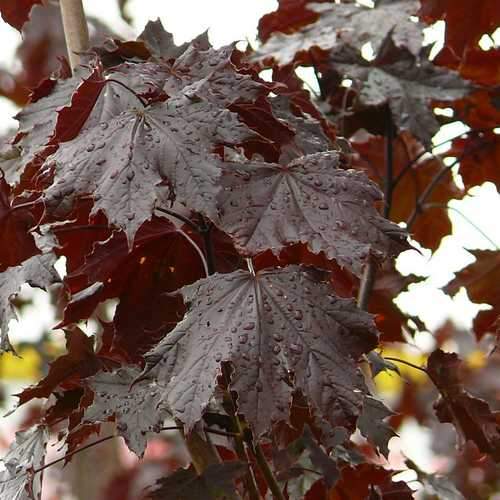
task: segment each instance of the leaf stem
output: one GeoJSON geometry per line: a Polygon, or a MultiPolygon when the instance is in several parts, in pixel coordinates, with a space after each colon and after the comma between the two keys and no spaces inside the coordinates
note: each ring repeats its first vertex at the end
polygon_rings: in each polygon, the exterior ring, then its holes
{"type": "Polygon", "coordinates": [[[147,107],[147,102],[143,100],[141,96],[131,88],[124,83],[118,80],[110,78],[105,80],[106,83],[115,83],[121,86],[129,91],[139,100],[143,107],[147,107]]]}
{"type": "Polygon", "coordinates": [[[86,18],[83,7],[82,0],[59,0],[66,44],[71,68],[74,70],[80,63],[81,58],[80,54],[88,50],[89,44],[89,36],[86,18]]]}
{"type": "Polygon", "coordinates": [[[203,238],[205,250],[205,254],[207,262],[208,272],[210,276],[216,272],[215,265],[215,260],[213,244],[212,239],[212,230],[213,226],[209,223],[203,226],[201,234],[203,238]]]}
{"type": "Polygon", "coordinates": [[[193,247],[198,254],[203,265],[206,278],[210,275],[208,266],[207,261],[203,252],[202,251],[193,239],[184,231],[180,228],[177,228],[177,230],[193,247]]]}
{"type": "Polygon", "coordinates": [[[60,458],[48,463],[37,469],[35,469],[30,473],[34,474],[38,473],[44,470],[49,467],[69,458],[87,449],[97,445],[105,441],[118,437],[117,435],[110,435],[105,437],[104,437],[70,452],[61,457],[60,458]]]}
{"type": "Polygon", "coordinates": [[[171,216],[179,220],[179,221],[183,222],[196,232],[201,234],[204,230],[188,218],[187,217],[172,210],[166,209],[162,207],[155,207],[155,209],[161,212],[171,216]]]}
{"type": "Polygon", "coordinates": [[[358,307],[362,310],[367,310],[370,297],[373,287],[375,281],[376,273],[376,268],[372,258],[370,258],[364,269],[364,272],[360,284],[357,301],[358,303],[358,307]]]}
{"type": "Polygon", "coordinates": [[[384,359],[391,361],[397,362],[403,364],[404,364],[417,370],[421,371],[425,373],[430,377],[428,371],[424,368],[399,358],[394,357],[390,357],[384,356],[384,359]]]}
{"type": "Polygon", "coordinates": [[[474,133],[478,133],[485,132],[493,130],[492,128],[488,128],[484,129],[472,129],[461,133],[455,136],[445,140],[435,145],[428,149],[425,149],[421,152],[414,158],[408,162],[394,179],[393,186],[393,191],[404,176],[408,173],[412,166],[416,163],[426,154],[432,154],[432,150],[433,150],[457,139],[463,136],[470,135],[474,133]]]}
{"type": "MultiPolygon", "coordinates": [[[[230,374],[228,365],[222,365],[222,374],[225,385],[226,399],[230,407],[228,413],[230,413],[234,425],[237,431],[234,437],[234,442],[235,450],[240,460],[250,463],[250,461],[245,446],[245,442],[243,438],[243,431],[240,419],[237,413],[237,407],[229,388],[230,382],[230,374]]],[[[252,467],[249,467],[244,480],[249,496],[249,500],[260,500],[260,496],[253,472],[252,467]]]]}
{"type": "Polygon", "coordinates": [[[269,487],[273,495],[276,500],[285,500],[285,496],[284,496],[274,475],[265,457],[261,447],[257,442],[254,447],[255,457],[261,471],[264,476],[269,487]]]}
{"type": "Polygon", "coordinates": [[[416,201],[415,207],[413,211],[407,221],[406,225],[408,230],[410,230],[417,218],[420,213],[422,212],[423,206],[427,199],[432,193],[435,188],[439,183],[444,176],[450,171],[452,167],[459,163],[460,159],[457,159],[447,166],[445,166],[436,174],[416,201]]]}

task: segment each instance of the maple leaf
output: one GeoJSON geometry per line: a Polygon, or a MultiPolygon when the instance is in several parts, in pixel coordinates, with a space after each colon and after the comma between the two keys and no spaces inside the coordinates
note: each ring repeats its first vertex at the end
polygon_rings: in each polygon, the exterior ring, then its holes
{"type": "Polygon", "coordinates": [[[34,213],[33,215],[29,209],[22,208],[23,199],[17,199],[11,200],[11,188],[4,178],[0,176],[0,241],[10,242],[1,246],[0,251],[0,272],[9,267],[18,265],[25,260],[39,252],[33,237],[28,231],[35,225],[34,213]]]}
{"type": "Polygon", "coordinates": [[[54,254],[45,254],[43,255],[36,255],[28,259],[18,266],[9,268],[0,274],[0,352],[5,351],[13,351],[8,336],[8,332],[9,320],[17,318],[12,302],[13,297],[18,293],[21,286],[26,283],[46,290],[49,285],[60,282],[59,277],[53,266],[56,260],[54,254]]]}
{"type": "Polygon", "coordinates": [[[386,407],[383,402],[370,396],[366,396],[363,403],[363,411],[357,421],[357,426],[362,434],[372,443],[381,454],[387,458],[389,454],[388,444],[390,439],[397,435],[390,425],[383,421],[394,413],[386,407]]]}
{"type": "Polygon", "coordinates": [[[31,9],[37,4],[42,4],[42,0],[18,0],[14,3],[10,0],[0,0],[0,13],[4,21],[8,23],[19,31],[21,31],[23,25],[29,18],[31,9]]]}
{"type": "MultiPolygon", "coordinates": [[[[170,197],[212,218],[216,218],[215,197],[218,191],[217,181],[220,175],[217,157],[210,152],[219,144],[235,145],[257,136],[239,121],[236,114],[202,97],[193,94],[178,92],[165,102],[154,102],[146,107],[137,98],[156,71],[158,80],[163,83],[165,75],[164,68],[152,63],[138,63],[111,74],[114,80],[123,81],[132,91],[112,83],[113,88],[101,94],[84,127],[76,139],[66,143],[48,160],[48,164],[55,164],[55,181],[44,195],[52,212],[68,211],[76,198],[92,194],[95,202],[91,215],[102,209],[109,222],[125,230],[130,247],[137,231],[144,221],[151,219],[156,202],[162,198],[160,184],[169,184],[170,197]]],[[[233,71],[234,85],[238,86],[237,73],[233,71]]],[[[227,78],[225,85],[230,87],[231,81],[227,78]]]]}
{"type": "Polygon", "coordinates": [[[223,498],[227,500],[235,500],[240,497],[235,494],[235,488],[234,481],[243,475],[247,469],[247,464],[235,461],[218,464],[209,464],[202,474],[198,475],[193,468],[185,469],[179,469],[172,474],[159,480],[149,493],[151,500],[163,500],[170,499],[183,500],[200,499],[215,500],[223,498]]]}
{"type": "Polygon", "coordinates": [[[463,79],[455,72],[436,66],[428,60],[427,53],[428,49],[424,48],[417,57],[405,48],[398,48],[388,37],[375,60],[369,62],[362,58],[360,54],[346,48],[333,52],[330,61],[335,72],[355,81],[355,87],[359,89],[356,107],[362,109],[366,107],[377,107],[388,104],[393,119],[399,130],[408,130],[427,148],[431,146],[431,139],[440,128],[430,105],[433,100],[445,102],[461,98],[468,93],[469,88],[463,79]]]}
{"type": "MultiPolygon", "coordinates": [[[[354,3],[344,4],[318,3],[308,3],[306,11],[312,14],[316,13],[318,20],[296,31],[297,25],[290,25],[290,29],[285,29],[292,34],[277,33],[271,36],[257,51],[254,58],[265,63],[273,60],[282,65],[288,64],[297,59],[309,62],[307,57],[302,54],[312,49],[317,48],[326,51],[347,45],[359,52],[365,43],[370,42],[373,50],[376,54],[387,36],[392,39],[397,47],[406,47],[412,54],[417,54],[421,47],[423,38],[420,25],[410,20],[410,16],[418,10],[418,2],[411,0],[397,0],[386,4],[382,4],[373,9],[354,3]]],[[[279,31],[285,31],[282,25],[279,31]]],[[[290,21],[294,23],[294,17],[290,21]]]]}
{"type": "Polygon", "coordinates": [[[91,70],[84,68],[76,70],[75,76],[66,80],[50,81],[48,86],[50,90],[47,95],[37,96],[37,100],[30,103],[15,117],[19,122],[19,128],[14,142],[19,151],[19,156],[16,168],[10,167],[9,182],[17,183],[29,163],[34,163],[36,173],[47,156],[55,150],[60,142],[69,140],[75,137],[86,119],[96,99],[104,85],[101,75],[101,70],[98,66],[91,70]]]}
{"type": "Polygon", "coordinates": [[[369,301],[367,311],[375,315],[375,320],[377,327],[381,334],[381,339],[386,342],[402,341],[402,331],[414,332],[415,329],[408,325],[408,319],[410,319],[417,325],[417,329],[425,329],[423,322],[417,317],[409,316],[403,313],[395,303],[394,300],[399,294],[407,290],[408,285],[424,280],[414,275],[402,276],[396,269],[392,268],[382,270],[378,272],[369,301]]]}
{"type": "Polygon", "coordinates": [[[436,402],[434,406],[438,417],[441,422],[451,422],[465,439],[473,441],[481,452],[490,454],[495,461],[500,462],[500,426],[486,401],[472,396],[464,389],[460,373],[462,361],[455,353],[446,353],[439,349],[429,356],[427,364],[427,371],[431,379],[438,389],[442,398],[436,402]]]}
{"type": "MultiPolygon", "coordinates": [[[[428,159],[423,156],[423,146],[407,132],[402,132],[393,141],[393,179],[398,179],[394,186],[391,205],[390,219],[396,222],[405,222],[409,219],[415,208],[415,202],[435,176],[444,168],[442,162],[434,158],[428,159]]],[[[446,172],[426,200],[433,207],[423,211],[419,215],[411,229],[412,237],[418,241],[423,246],[435,251],[439,246],[443,237],[451,234],[452,226],[446,206],[451,199],[460,199],[464,193],[455,185],[451,172],[446,172]]],[[[372,180],[383,186],[386,172],[385,157],[385,138],[381,136],[375,136],[359,130],[351,139],[352,147],[357,154],[353,159],[353,167],[365,171],[372,180]]]]}
{"type": "Polygon", "coordinates": [[[481,185],[485,182],[489,181],[494,184],[500,193],[500,173],[498,167],[500,160],[500,135],[487,131],[470,134],[465,138],[460,138],[453,141],[451,149],[445,154],[460,157],[459,172],[464,184],[467,190],[476,185],[481,185]]]}
{"type": "Polygon", "coordinates": [[[391,477],[395,472],[373,464],[367,463],[363,463],[355,467],[343,467],[341,478],[334,489],[330,494],[329,498],[333,500],[357,500],[361,498],[368,498],[371,500],[393,499],[402,500],[413,500],[413,492],[404,481],[393,481],[391,477]]]}
{"type": "Polygon", "coordinates": [[[441,19],[446,20],[445,40],[445,44],[460,57],[466,48],[477,43],[483,34],[491,33],[497,28],[500,23],[500,14],[498,8],[498,4],[496,0],[479,0],[471,9],[471,4],[466,0],[421,0],[422,5],[419,14],[421,18],[427,22],[433,23],[441,19]]]}
{"type": "Polygon", "coordinates": [[[278,9],[261,17],[258,26],[258,34],[259,38],[262,42],[266,42],[272,34],[277,32],[286,33],[292,33],[318,20],[319,14],[308,8],[309,0],[278,0],[278,9]]]}
{"type": "Polygon", "coordinates": [[[86,336],[83,331],[74,326],[73,329],[66,332],[66,336],[67,354],[62,355],[50,364],[48,374],[34,386],[24,389],[18,396],[20,405],[34,398],[48,398],[53,391],[61,385],[67,388],[76,385],[78,388],[80,380],[93,375],[103,367],[112,366],[116,364],[112,361],[100,356],[94,352],[94,338],[86,336]]]}
{"type": "Polygon", "coordinates": [[[445,476],[437,474],[429,474],[421,470],[414,462],[407,458],[405,462],[410,470],[414,470],[417,474],[418,481],[422,483],[424,487],[424,491],[429,494],[432,495],[449,500],[465,500],[465,498],[460,491],[458,491],[451,480],[445,476]]]}
{"type": "Polygon", "coordinates": [[[288,407],[293,391],[298,388],[310,399],[314,407],[332,423],[350,426],[359,412],[364,386],[354,360],[375,346],[377,335],[370,315],[357,309],[353,300],[335,298],[328,285],[317,281],[312,270],[296,266],[259,271],[256,276],[244,271],[215,275],[183,288],[181,292],[189,309],[183,321],[146,355],[146,374],[150,369],[162,389],[163,399],[182,422],[190,429],[198,421],[214,392],[221,362],[230,362],[234,370],[230,387],[238,393],[238,407],[259,436],[268,430],[272,422],[288,419],[288,407]]]}
{"type": "Polygon", "coordinates": [[[500,252],[492,250],[467,250],[474,256],[476,260],[457,273],[454,279],[447,284],[443,289],[444,292],[452,296],[456,294],[461,287],[465,287],[469,298],[476,303],[485,303],[493,306],[493,310],[480,311],[475,320],[475,332],[481,335],[491,327],[497,317],[500,313],[500,292],[497,285],[500,279],[500,252]]]}
{"type": "Polygon", "coordinates": [[[164,292],[172,292],[203,277],[204,271],[200,257],[186,238],[185,234],[170,222],[162,218],[154,217],[151,221],[144,224],[137,233],[133,249],[129,251],[126,237],[123,232],[116,232],[106,241],[97,243],[82,265],[72,271],[64,280],[71,294],[71,299],[64,312],[64,325],[86,318],[93,312],[98,303],[110,298],[119,297],[119,302],[114,315],[113,348],[124,350],[134,362],[181,319],[184,311],[180,297],[173,297],[164,292]]]}
{"type": "Polygon", "coordinates": [[[6,470],[0,472],[0,497],[11,500],[41,500],[42,482],[42,474],[36,472],[39,468],[43,467],[45,460],[45,451],[49,437],[46,426],[35,426],[25,431],[17,432],[15,440],[2,460],[6,470]]]}
{"type": "Polygon", "coordinates": [[[315,440],[307,423],[304,427],[302,435],[282,450],[277,451],[274,455],[273,460],[276,470],[277,479],[281,481],[286,481],[286,485],[288,493],[291,498],[297,498],[296,491],[301,489],[303,496],[317,478],[318,474],[322,476],[328,488],[333,488],[340,475],[336,462],[331,458],[315,440]],[[308,478],[302,477],[310,471],[313,471],[312,477],[308,478]]]}
{"type": "Polygon", "coordinates": [[[152,55],[167,60],[172,60],[178,58],[189,46],[193,44],[202,49],[208,50],[210,45],[206,31],[189,43],[185,43],[178,46],[174,43],[173,35],[164,29],[163,24],[159,18],[155,21],[148,21],[143,31],[138,37],[137,41],[143,41],[145,45],[149,50],[152,55]]]}
{"type": "Polygon", "coordinates": [[[238,72],[235,65],[232,61],[232,57],[235,51],[234,44],[217,49],[209,48],[204,50],[193,43],[176,59],[169,71],[169,77],[165,82],[164,89],[170,97],[180,94],[195,99],[203,99],[217,106],[227,107],[236,102],[253,102],[261,95],[267,94],[270,89],[279,85],[256,81],[252,75],[238,72]]]}
{"type": "Polygon", "coordinates": [[[381,217],[373,205],[383,197],[377,187],[360,172],[339,168],[339,151],[329,151],[304,156],[293,160],[286,166],[256,161],[241,163],[226,162],[223,180],[224,189],[220,203],[221,218],[217,225],[233,238],[237,247],[246,255],[254,255],[271,248],[276,253],[290,243],[305,242],[313,253],[325,252],[327,258],[334,258],[342,265],[352,269],[355,274],[360,275],[363,267],[370,255],[382,260],[397,253],[404,247],[405,231],[381,217]]]}
{"type": "Polygon", "coordinates": [[[111,373],[103,372],[85,381],[94,394],[92,405],[86,408],[82,420],[82,424],[86,423],[105,422],[112,419],[116,420],[118,433],[124,438],[130,450],[140,457],[144,454],[148,439],[151,435],[160,431],[164,421],[171,415],[161,400],[162,388],[154,382],[147,380],[132,383],[139,377],[140,369],[133,367],[126,367],[111,373]]]}

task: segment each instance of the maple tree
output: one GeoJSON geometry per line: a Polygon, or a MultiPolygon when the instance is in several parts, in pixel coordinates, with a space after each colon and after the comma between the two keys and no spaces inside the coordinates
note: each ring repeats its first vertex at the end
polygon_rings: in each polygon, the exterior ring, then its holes
{"type": "MultiPolygon", "coordinates": [[[[0,347],[15,353],[9,338],[9,321],[15,317],[15,300],[23,284],[57,292],[68,352],[51,362],[45,377],[18,395],[20,405],[39,398],[48,398],[31,429],[20,431],[5,458],[0,480],[0,498],[40,499],[47,443],[52,432],[67,446],[66,461],[84,449],[121,436],[130,450],[142,458],[150,441],[163,432],[180,432],[191,457],[145,489],[140,498],[412,499],[410,484],[392,478],[397,471],[381,466],[401,422],[408,415],[429,426],[429,418],[455,426],[460,446],[448,479],[426,473],[407,460],[425,494],[445,498],[486,498],[463,472],[474,464],[495,488],[500,454],[500,414],[492,397],[496,388],[455,353],[446,352],[446,341],[459,339],[459,332],[448,324],[435,334],[435,348],[423,365],[385,354],[391,343],[403,344],[426,325],[402,312],[393,300],[420,277],[400,275],[394,258],[412,247],[409,237],[434,252],[452,229],[447,204],[486,180],[499,187],[498,47],[483,50],[478,41],[500,24],[500,7],[491,0],[482,0],[470,18],[465,2],[426,0],[376,0],[371,8],[357,2],[280,0],[277,10],[260,18],[258,47],[241,52],[232,44],[215,50],[205,34],[179,47],[159,21],[149,22],[136,41],[95,35],[73,69],[64,59],[56,66],[65,37],[42,30],[53,44],[44,49],[45,74],[32,66],[42,50],[29,35],[22,42],[23,73],[6,75],[14,83],[0,92],[21,106],[18,131],[6,140],[0,158],[0,347]],[[381,398],[372,380],[382,372],[402,369],[425,373],[427,384],[408,383],[391,410],[381,398]],[[433,60],[423,37],[424,23],[445,20],[445,45],[433,60]],[[445,152],[433,153],[432,138],[443,124],[455,121],[465,123],[470,130],[449,140],[445,152]],[[311,93],[295,71],[301,65],[315,71],[319,95],[311,93]],[[111,321],[99,316],[99,305],[111,298],[118,301],[111,321]],[[116,433],[85,444],[107,421],[115,424],[116,433]],[[81,328],[90,319],[98,322],[98,334],[88,337],[81,328]],[[60,277],[53,264],[64,256],[67,274],[60,277]],[[464,182],[462,189],[451,174],[454,165],[464,182]],[[448,107],[451,117],[435,111],[448,107]]],[[[464,286],[472,301],[492,306],[476,315],[473,327],[478,342],[492,341],[499,328],[499,250],[470,250],[475,259],[443,289],[452,296],[464,286]]],[[[33,19],[57,8],[36,0],[0,1],[0,15],[18,30],[34,29],[33,19]]],[[[498,350],[492,350],[482,370],[498,374],[498,350]]]]}

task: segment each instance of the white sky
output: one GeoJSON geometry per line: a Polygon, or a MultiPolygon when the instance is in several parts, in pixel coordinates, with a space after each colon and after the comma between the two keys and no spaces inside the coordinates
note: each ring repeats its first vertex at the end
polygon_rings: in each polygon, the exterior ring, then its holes
{"type": "MultiPolygon", "coordinates": [[[[264,13],[274,10],[277,4],[276,0],[218,0],[214,3],[203,0],[167,0],[161,1],[129,0],[129,10],[134,20],[134,30],[121,21],[115,0],[83,0],[86,12],[103,20],[124,36],[133,36],[139,34],[148,20],[161,19],[166,29],[173,33],[176,43],[186,42],[208,28],[212,44],[219,46],[237,40],[255,40],[257,21],[264,13]]],[[[479,307],[470,303],[463,291],[453,301],[438,289],[452,278],[454,272],[473,260],[463,248],[494,248],[493,244],[457,213],[451,211],[450,216],[453,222],[454,236],[445,238],[439,250],[430,259],[430,253],[425,251],[420,255],[415,252],[405,252],[399,259],[399,266],[402,272],[429,276],[429,280],[422,284],[412,285],[410,292],[402,295],[397,301],[408,313],[420,315],[431,331],[450,315],[460,326],[469,327],[479,307]]],[[[471,220],[499,246],[500,236],[496,214],[500,214],[500,200],[492,184],[487,184],[479,188],[474,188],[463,201],[453,203],[454,207],[471,220]]],[[[36,296],[34,307],[27,309],[22,322],[12,325],[11,336],[14,340],[38,338],[40,331],[54,323],[46,295],[42,293],[36,296]]],[[[20,39],[19,34],[0,20],[0,40],[2,44],[1,64],[11,67],[15,66],[15,48],[20,39]]],[[[12,118],[17,109],[6,99],[0,98],[0,132],[17,124],[12,118]]],[[[429,33],[429,39],[441,36],[442,26],[429,33]]],[[[457,134],[457,129],[444,132],[450,136],[457,134]]],[[[436,143],[443,140],[442,132],[437,138],[436,143]]]]}

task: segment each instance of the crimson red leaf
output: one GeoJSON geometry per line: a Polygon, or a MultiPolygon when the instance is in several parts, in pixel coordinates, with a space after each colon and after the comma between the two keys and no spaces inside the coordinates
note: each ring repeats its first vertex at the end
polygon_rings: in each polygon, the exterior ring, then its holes
{"type": "Polygon", "coordinates": [[[189,309],[183,321],[146,356],[146,373],[150,370],[162,389],[162,399],[189,429],[198,421],[214,392],[221,362],[230,362],[234,370],[230,388],[238,393],[238,407],[259,436],[268,430],[273,422],[288,419],[289,405],[293,391],[298,388],[306,395],[319,413],[334,424],[351,426],[359,413],[365,387],[354,360],[375,346],[377,334],[370,316],[356,308],[354,300],[336,298],[327,284],[318,282],[311,270],[297,266],[289,266],[282,269],[259,271],[256,276],[244,271],[215,275],[180,290],[189,309]]]}
{"type": "Polygon", "coordinates": [[[279,31],[290,34],[277,33],[271,36],[256,52],[255,58],[266,63],[272,59],[280,65],[286,65],[299,58],[300,54],[313,48],[317,48],[326,51],[346,45],[360,51],[365,43],[370,42],[373,51],[377,53],[385,38],[390,37],[397,47],[405,47],[413,54],[417,54],[421,47],[423,38],[420,25],[410,20],[410,16],[416,13],[419,4],[414,0],[397,0],[392,2],[380,5],[373,9],[354,3],[341,4],[328,2],[322,3],[308,3],[306,12],[317,17],[317,21],[298,30],[301,26],[295,24],[293,17],[289,18],[290,26],[285,28],[285,22],[279,27],[279,31]]]}
{"type": "Polygon", "coordinates": [[[483,34],[491,33],[497,28],[500,23],[500,13],[497,0],[478,0],[472,9],[469,0],[420,0],[422,5],[419,15],[427,22],[434,22],[441,19],[446,20],[445,43],[460,57],[468,45],[475,45],[483,34]]]}
{"type": "Polygon", "coordinates": [[[40,252],[36,246],[33,237],[29,232],[36,222],[33,215],[28,208],[16,208],[16,206],[20,206],[25,200],[20,199],[16,200],[11,200],[11,188],[2,176],[0,179],[0,241],[5,242],[0,248],[0,272],[9,267],[18,265],[23,261],[40,252]]]}
{"type": "Polygon", "coordinates": [[[462,360],[454,353],[446,353],[439,349],[430,354],[427,364],[427,370],[432,380],[440,392],[442,398],[434,404],[439,421],[452,423],[465,440],[471,440],[476,444],[481,452],[490,454],[495,461],[500,462],[500,425],[486,401],[472,396],[464,389],[460,374],[462,360]]]}
{"type": "Polygon", "coordinates": [[[94,310],[98,303],[113,297],[119,298],[119,303],[115,311],[113,329],[113,348],[124,351],[134,361],[139,361],[141,354],[148,350],[181,319],[184,311],[181,300],[166,293],[174,291],[183,286],[192,283],[204,275],[203,264],[198,254],[183,234],[170,222],[164,219],[155,217],[149,222],[143,225],[137,234],[133,249],[129,252],[126,237],[123,232],[113,234],[107,241],[98,243],[82,265],[66,277],[65,281],[72,295],[71,300],[64,312],[64,324],[87,318],[94,310]]]}
{"type": "Polygon", "coordinates": [[[29,18],[30,12],[34,5],[38,4],[42,4],[42,0],[17,0],[14,2],[11,0],[0,0],[0,12],[4,20],[19,31],[21,31],[22,26],[29,18]]]}
{"type": "Polygon", "coordinates": [[[458,272],[457,271],[455,278],[451,281],[443,288],[444,292],[450,295],[455,295],[461,287],[465,287],[469,298],[476,303],[485,303],[494,307],[491,311],[481,311],[478,315],[475,324],[475,330],[478,335],[481,335],[490,328],[496,318],[500,313],[500,290],[498,286],[500,278],[500,252],[491,250],[468,250],[477,260],[458,272]]]}
{"type": "Polygon", "coordinates": [[[23,404],[28,401],[34,398],[48,398],[50,395],[58,386],[63,385],[67,389],[74,386],[78,387],[80,380],[95,374],[100,369],[108,365],[113,367],[113,362],[100,357],[94,353],[94,338],[86,336],[80,329],[76,327],[66,333],[67,354],[62,355],[50,364],[49,371],[46,377],[39,381],[37,385],[23,390],[19,395],[19,405],[23,404]]]}

